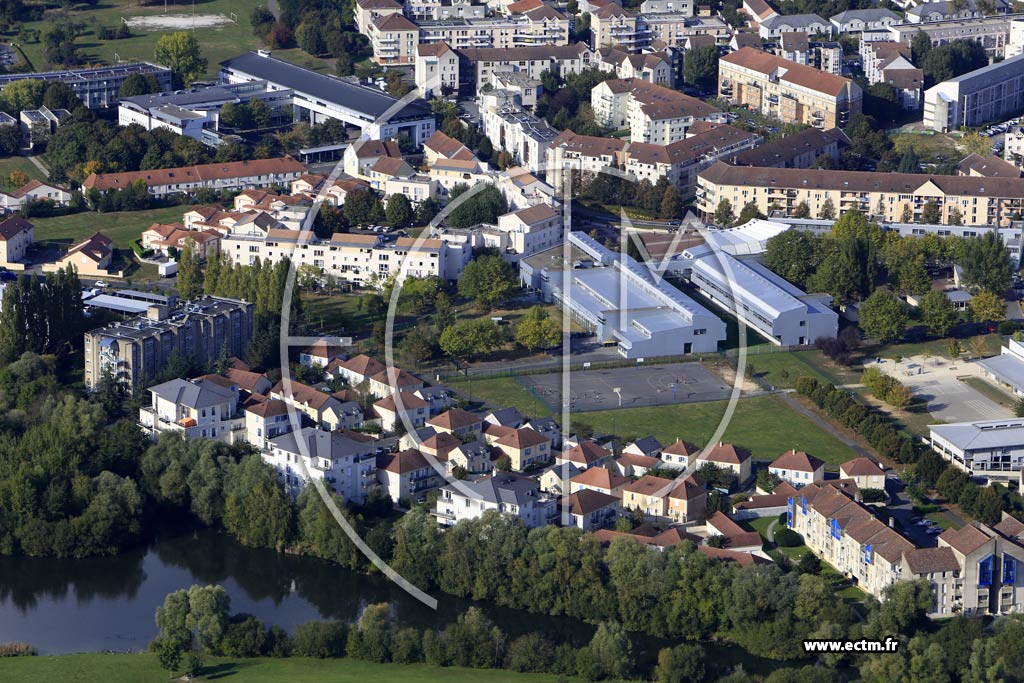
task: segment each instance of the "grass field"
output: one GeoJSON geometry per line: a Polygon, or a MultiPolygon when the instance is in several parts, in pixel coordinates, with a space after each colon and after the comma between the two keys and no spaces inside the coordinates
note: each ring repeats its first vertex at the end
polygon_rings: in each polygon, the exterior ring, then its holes
{"type": "Polygon", "coordinates": [[[10,184],[6,181],[7,176],[15,171],[21,171],[25,173],[30,180],[45,180],[45,176],[28,158],[20,156],[13,156],[0,159],[0,190],[7,191],[17,189],[16,185],[10,184]]]}
{"type": "Polygon", "coordinates": [[[32,219],[35,229],[36,241],[68,245],[83,240],[94,232],[99,231],[111,238],[118,249],[130,249],[130,243],[140,238],[141,232],[153,223],[181,222],[183,214],[187,207],[174,206],[143,211],[104,213],[85,212],[57,217],[32,219]]]}
{"type": "Polygon", "coordinates": [[[851,384],[860,382],[860,372],[840,366],[830,361],[819,351],[812,351],[804,351],[769,353],[750,353],[747,358],[748,372],[752,366],[757,376],[780,388],[792,388],[800,376],[811,376],[823,382],[830,382],[837,385],[851,384]]]}
{"type": "Polygon", "coordinates": [[[547,417],[553,415],[544,402],[535,399],[530,392],[512,377],[493,377],[491,378],[476,378],[446,379],[445,383],[475,401],[482,401],[495,408],[506,407],[516,407],[525,415],[529,417],[547,417]]]}
{"type": "MultiPolygon", "coordinates": [[[[786,404],[774,397],[761,397],[740,400],[723,436],[723,440],[749,449],[755,459],[772,460],[791,448],[808,452],[830,464],[838,464],[857,456],[854,451],[803,416],[790,410],[786,404]]],[[[725,411],[726,401],[689,404],[593,412],[580,417],[579,421],[589,424],[598,431],[615,433],[625,438],[653,435],[663,443],[670,443],[680,438],[703,447],[714,433],[725,411]]]]}
{"type": "MultiPolygon", "coordinates": [[[[83,23],[86,31],[76,41],[86,64],[113,63],[115,52],[123,60],[152,60],[154,46],[162,32],[142,32],[134,28],[132,37],[119,40],[102,41],[97,37],[101,28],[119,26],[122,17],[161,15],[165,13],[163,2],[141,7],[133,0],[105,0],[96,6],[74,5],[67,9],[52,9],[47,11],[41,21],[25,23],[24,28],[41,31],[49,24],[62,19],[83,23]]],[[[219,28],[204,28],[195,32],[204,54],[208,61],[207,78],[216,77],[219,62],[260,46],[260,40],[253,35],[249,18],[255,3],[248,0],[200,0],[194,5],[196,14],[237,14],[238,22],[219,28]]],[[[48,70],[42,42],[29,43],[18,40],[35,70],[48,70]]],[[[168,3],[167,14],[192,14],[192,3],[168,3]]],[[[16,34],[12,31],[7,37],[15,38],[16,34]]]]}
{"type": "MultiPolygon", "coordinates": [[[[414,665],[376,664],[350,659],[325,660],[300,658],[235,660],[220,658],[212,658],[205,662],[204,671],[193,681],[228,680],[239,683],[278,683],[283,680],[292,683],[427,683],[442,681],[446,683],[545,683],[557,681],[558,676],[519,674],[507,671],[475,670],[414,665]]],[[[0,659],[0,680],[22,683],[49,683],[53,681],[74,681],[78,683],[150,683],[169,680],[168,673],[159,667],[156,656],[148,654],[79,654],[71,655],[0,659]]]]}
{"type": "Polygon", "coordinates": [[[896,151],[902,155],[909,148],[913,148],[921,163],[930,164],[955,163],[965,155],[960,152],[957,141],[952,136],[941,134],[927,135],[908,133],[893,133],[889,135],[893,143],[896,151]]]}

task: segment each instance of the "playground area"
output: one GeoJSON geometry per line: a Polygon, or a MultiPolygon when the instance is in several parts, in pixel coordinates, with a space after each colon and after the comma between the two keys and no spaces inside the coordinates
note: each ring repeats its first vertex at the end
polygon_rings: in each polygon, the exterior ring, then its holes
{"type": "Polygon", "coordinates": [[[237,23],[237,21],[223,14],[164,14],[127,17],[123,17],[123,21],[130,29],[141,32],[171,32],[180,30],[217,28],[237,23]]]}
{"type": "Polygon", "coordinates": [[[976,363],[965,360],[954,360],[933,356],[918,355],[902,359],[898,363],[887,359],[878,365],[879,369],[907,385],[918,399],[925,402],[928,411],[937,421],[951,422],[1001,419],[1012,417],[1011,411],[1000,405],[968,383],[971,379],[984,382],[984,369],[976,363]]]}
{"type": "MultiPolygon", "coordinates": [[[[728,383],[697,362],[680,364],[625,367],[606,369],[587,369],[573,372],[569,377],[568,406],[572,412],[582,412],[723,400],[730,398],[731,388],[728,383]]],[[[519,376],[517,381],[556,414],[562,410],[563,375],[555,373],[519,376]]]]}

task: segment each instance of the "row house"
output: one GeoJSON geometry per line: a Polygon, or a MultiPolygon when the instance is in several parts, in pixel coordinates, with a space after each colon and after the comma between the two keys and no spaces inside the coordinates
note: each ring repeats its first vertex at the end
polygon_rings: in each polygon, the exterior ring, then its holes
{"type": "Polygon", "coordinates": [[[541,491],[536,479],[513,473],[497,473],[492,476],[474,481],[459,481],[441,487],[434,512],[440,526],[452,526],[463,520],[480,518],[487,511],[496,511],[499,515],[517,518],[528,528],[541,527],[557,519],[558,502],[556,498],[541,491]]]}
{"type": "Polygon", "coordinates": [[[952,211],[956,208],[967,226],[1007,227],[1015,214],[1024,211],[1024,179],[887,173],[739,167],[718,162],[698,175],[697,207],[703,216],[712,216],[720,201],[727,198],[735,207],[753,202],[761,212],[783,211],[792,216],[800,202],[806,202],[812,215],[820,215],[822,203],[831,202],[839,214],[852,210],[881,217],[883,223],[903,223],[906,210],[912,212],[915,221],[920,222],[925,203],[933,202],[938,205],[942,224],[949,224],[952,211]]]}
{"type": "Polygon", "coordinates": [[[615,74],[620,79],[636,79],[671,88],[675,85],[674,71],[671,57],[665,52],[651,52],[636,54],[632,54],[613,47],[605,47],[599,49],[595,55],[596,65],[600,70],[615,74]]]}
{"type": "Polygon", "coordinates": [[[267,445],[261,454],[263,461],[275,468],[289,493],[296,495],[309,483],[315,479],[322,481],[325,486],[339,495],[345,500],[358,504],[364,503],[371,491],[376,488],[377,466],[374,455],[376,447],[372,439],[358,439],[344,434],[307,427],[296,432],[292,432],[268,439],[267,445]]]}

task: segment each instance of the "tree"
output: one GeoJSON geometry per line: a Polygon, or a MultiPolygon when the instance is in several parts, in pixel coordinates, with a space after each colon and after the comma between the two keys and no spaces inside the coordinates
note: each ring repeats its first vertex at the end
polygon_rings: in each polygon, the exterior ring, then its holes
{"type": "Polygon", "coordinates": [[[961,254],[957,261],[962,269],[965,283],[973,290],[984,290],[1001,295],[1009,288],[1012,278],[1012,267],[1001,236],[995,231],[988,231],[979,237],[963,240],[961,254]]]}
{"type": "Polygon", "coordinates": [[[940,291],[929,291],[922,296],[919,301],[919,307],[922,321],[927,328],[930,334],[941,337],[946,336],[959,319],[957,312],[946,294],[940,291]]]}
{"type": "Polygon", "coordinates": [[[806,201],[801,201],[795,206],[793,216],[796,218],[810,218],[810,210],[808,205],[806,201]]]}
{"type": "Polygon", "coordinates": [[[922,206],[921,222],[925,224],[941,224],[941,210],[936,200],[930,200],[922,206]]]}
{"type": "Polygon", "coordinates": [[[705,650],[698,644],[682,644],[669,648],[663,648],[659,652],[654,678],[657,683],[688,683],[705,680],[706,675],[705,658],[705,650]]]}
{"type": "Polygon", "coordinates": [[[351,192],[347,195],[343,208],[345,219],[352,225],[368,225],[380,220],[384,217],[384,210],[378,195],[370,189],[351,192]]]}
{"type": "Polygon", "coordinates": [[[598,627],[589,645],[582,649],[577,660],[578,674],[587,680],[600,680],[609,678],[622,679],[628,678],[633,669],[632,645],[624,628],[618,622],[602,622],[598,627]]]}
{"type": "Polygon", "coordinates": [[[920,30],[916,32],[911,44],[913,61],[914,64],[922,64],[925,58],[932,48],[931,39],[927,33],[920,30]]]}
{"type": "Polygon", "coordinates": [[[157,40],[154,50],[154,58],[156,62],[170,68],[175,77],[183,86],[188,87],[196,80],[205,74],[208,62],[203,55],[198,41],[193,32],[182,31],[163,35],[157,40]]]}
{"type": "Polygon", "coordinates": [[[997,322],[1005,319],[1006,305],[1001,296],[995,294],[989,291],[983,291],[974,295],[969,304],[970,308],[975,320],[982,322],[997,322]]]}
{"type": "Polygon", "coordinates": [[[515,329],[515,337],[517,342],[531,351],[555,346],[561,341],[562,332],[556,321],[550,318],[546,310],[540,306],[533,306],[520,320],[515,329]]]}
{"type": "MultiPolygon", "coordinates": [[[[491,184],[482,189],[458,204],[448,215],[446,220],[449,225],[456,228],[468,228],[481,223],[496,224],[498,216],[508,212],[507,201],[498,189],[491,184]]],[[[454,201],[458,196],[453,188],[450,194],[450,200],[454,201]]]]}
{"type": "Polygon", "coordinates": [[[311,17],[303,21],[295,30],[295,39],[299,48],[311,55],[316,56],[323,54],[326,50],[326,46],[323,34],[324,27],[320,22],[318,17],[311,17]]]}
{"type": "Polygon", "coordinates": [[[884,342],[893,341],[902,337],[907,321],[907,314],[904,304],[887,291],[883,290],[877,290],[859,306],[859,324],[866,336],[884,342]]]}
{"type": "Polygon", "coordinates": [[[456,319],[456,314],[449,297],[446,292],[442,291],[437,293],[434,303],[434,308],[433,323],[436,329],[439,333],[455,323],[456,319]]]}
{"type": "Polygon", "coordinates": [[[714,214],[714,221],[717,226],[722,227],[727,227],[733,224],[735,220],[731,203],[728,199],[723,198],[719,203],[714,214]]]}
{"type": "Polygon", "coordinates": [[[680,194],[674,186],[668,185],[662,196],[659,209],[659,216],[662,218],[676,218],[680,217],[682,208],[682,199],[680,194]]]}
{"type": "Polygon", "coordinates": [[[177,288],[182,298],[186,300],[192,300],[198,298],[203,292],[203,274],[198,256],[196,253],[194,240],[188,239],[178,261],[177,288]]]}
{"type": "Polygon", "coordinates": [[[147,74],[136,73],[128,76],[123,82],[119,91],[119,97],[122,99],[143,95],[152,94],[160,92],[160,85],[156,78],[151,74],[147,74]]]}
{"type": "Polygon", "coordinates": [[[684,54],[683,73],[683,80],[689,84],[705,90],[712,90],[718,78],[718,62],[719,56],[717,47],[713,45],[707,45],[689,50],[684,54]]]}
{"type": "Polygon", "coordinates": [[[402,229],[408,227],[412,224],[414,217],[414,213],[411,204],[406,196],[400,193],[394,193],[389,197],[385,211],[387,221],[396,229],[402,229]]]}
{"type": "Polygon", "coordinates": [[[818,214],[819,219],[830,220],[835,218],[835,207],[831,199],[827,198],[821,205],[818,214]]]}
{"type": "Polygon", "coordinates": [[[459,322],[447,328],[441,335],[439,341],[441,349],[450,357],[456,359],[470,359],[494,350],[500,345],[501,341],[497,325],[489,320],[481,319],[459,322]]]}
{"type": "Polygon", "coordinates": [[[230,609],[230,598],[224,588],[218,585],[199,586],[194,584],[188,591],[188,611],[185,624],[193,634],[194,641],[201,651],[211,653],[217,651],[228,624],[230,609]]]}
{"type": "Polygon", "coordinates": [[[857,210],[851,210],[843,214],[833,225],[830,232],[831,237],[837,240],[850,239],[866,239],[877,247],[881,246],[885,235],[878,224],[868,220],[866,216],[857,210]]]}
{"type": "Polygon", "coordinates": [[[808,231],[798,230],[788,230],[770,238],[767,242],[764,259],[765,265],[780,276],[802,288],[806,286],[807,281],[817,268],[822,247],[821,238],[808,231]]]}
{"type": "Polygon", "coordinates": [[[12,82],[3,89],[0,98],[4,111],[16,117],[21,110],[38,109],[41,105],[45,90],[45,85],[43,81],[34,79],[26,79],[12,82]]]}
{"type": "Polygon", "coordinates": [[[764,219],[765,215],[759,210],[755,201],[750,201],[743,206],[739,215],[735,222],[738,225],[743,225],[755,219],[764,219]]]}
{"type": "Polygon", "coordinates": [[[483,306],[491,308],[508,299],[511,295],[517,283],[516,272],[500,255],[486,254],[475,259],[466,265],[458,282],[458,291],[461,296],[475,300],[483,306]]]}
{"type": "Polygon", "coordinates": [[[409,93],[414,87],[404,80],[400,71],[396,70],[389,70],[385,75],[385,84],[388,94],[396,98],[400,98],[409,93]]]}

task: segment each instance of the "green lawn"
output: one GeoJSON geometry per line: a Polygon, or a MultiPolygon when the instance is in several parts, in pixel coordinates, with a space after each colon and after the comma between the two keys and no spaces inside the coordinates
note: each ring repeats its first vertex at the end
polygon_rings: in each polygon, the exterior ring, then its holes
{"type": "MultiPolygon", "coordinates": [[[[748,448],[755,459],[772,460],[791,448],[808,452],[829,464],[835,465],[856,457],[854,451],[803,416],[790,410],[788,406],[775,396],[740,399],[722,440],[748,448]]],[[[680,438],[703,447],[717,427],[725,411],[727,402],[711,402],[593,412],[577,415],[576,419],[592,426],[598,431],[614,433],[625,438],[653,435],[663,443],[670,443],[680,438]]]]}
{"type": "Polygon", "coordinates": [[[932,164],[939,164],[959,161],[965,154],[961,153],[956,140],[951,136],[943,134],[928,135],[908,133],[892,133],[888,135],[893,143],[896,151],[901,155],[909,148],[913,148],[921,163],[932,164]]]}
{"type": "MultiPolygon", "coordinates": [[[[949,359],[950,339],[937,339],[918,343],[892,344],[866,350],[866,356],[870,357],[879,356],[885,358],[893,359],[898,356],[905,358],[918,355],[926,355],[949,359]]],[[[1000,335],[993,333],[960,340],[960,345],[968,357],[993,355],[999,353],[1002,343],[1002,339],[1000,335]]]]}
{"type": "Polygon", "coordinates": [[[444,383],[460,392],[474,401],[482,401],[495,408],[510,407],[518,408],[524,415],[531,417],[548,417],[553,415],[544,402],[537,399],[513,377],[488,377],[486,378],[454,378],[446,379],[444,383]]]}
{"type": "MultiPolygon", "coordinates": [[[[432,683],[440,681],[447,683],[520,683],[546,683],[558,680],[558,676],[519,674],[507,671],[475,670],[414,665],[376,664],[351,659],[325,660],[300,658],[235,660],[222,658],[211,658],[205,662],[205,673],[192,680],[205,681],[222,679],[240,683],[328,683],[432,683]]],[[[169,680],[167,672],[159,667],[156,656],[148,654],[80,654],[72,655],[0,659],[0,680],[22,683],[50,683],[54,681],[74,681],[78,683],[150,683],[169,680]]]]}
{"type": "MultiPolygon", "coordinates": [[[[101,28],[119,26],[122,17],[165,14],[163,2],[141,7],[135,0],[109,0],[96,6],[75,5],[68,9],[48,10],[41,21],[25,23],[24,27],[41,31],[49,24],[64,18],[85,24],[85,32],[76,42],[87,64],[113,64],[115,52],[123,60],[152,60],[155,43],[163,31],[144,33],[134,28],[132,37],[119,40],[102,41],[97,37],[101,28]]],[[[202,28],[195,31],[203,52],[208,61],[207,78],[215,78],[219,69],[219,62],[260,46],[262,41],[253,35],[249,16],[255,4],[249,0],[207,0],[195,5],[196,14],[220,14],[230,17],[231,12],[237,14],[238,22],[218,28],[202,28]]],[[[35,70],[49,70],[50,66],[46,62],[41,42],[28,43],[16,39],[16,32],[7,32],[7,38],[13,38],[20,44],[35,70]]],[[[170,3],[167,10],[168,14],[192,14],[192,3],[170,3]]]]}
{"type": "Polygon", "coordinates": [[[940,510],[940,511],[925,514],[924,517],[930,520],[935,524],[945,530],[955,527],[954,523],[947,516],[944,511],[940,510]]]}
{"type": "Polygon", "coordinates": [[[112,239],[116,247],[122,249],[130,249],[130,243],[140,238],[140,233],[154,223],[164,223],[181,222],[183,213],[189,208],[185,206],[173,206],[143,211],[105,213],[85,212],[57,217],[32,219],[35,229],[35,239],[40,242],[52,242],[67,245],[83,240],[96,231],[101,232],[112,239]]]}
{"type": "Polygon", "coordinates": [[[757,375],[776,387],[792,388],[799,376],[811,376],[823,382],[830,382],[837,385],[860,383],[860,373],[831,362],[818,350],[803,351],[767,353],[750,352],[747,358],[748,368],[752,366],[757,375]]]}
{"type": "Polygon", "coordinates": [[[9,184],[6,180],[7,176],[15,171],[21,171],[25,173],[30,180],[45,180],[45,176],[28,158],[21,156],[12,156],[0,159],[0,188],[4,191],[10,191],[18,188],[14,184],[9,184]]]}

